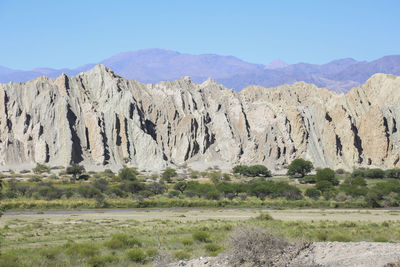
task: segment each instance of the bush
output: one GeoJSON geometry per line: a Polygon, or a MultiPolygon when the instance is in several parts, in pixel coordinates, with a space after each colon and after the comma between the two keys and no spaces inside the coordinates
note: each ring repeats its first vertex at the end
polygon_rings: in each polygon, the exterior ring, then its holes
{"type": "Polygon", "coordinates": [[[194,242],[190,239],[182,239],[181,242],[184,246],[191,246],[193,243],[194,242]]]}
{"type": "Polygon", "coordinates": [[[313,168],[313,164],[309,161],[299,158],[292,161],[288,167],[287,175],[293,176],[297,176],[304,177],[306,174],[311,172],[313,168]]]}
{"type": "Polygon", "coordinates": [[[88,257],[92,257],[99,254],[99,249],[91,243],[72,243],[65,251],[65,253],[71,256],[75,256],[79,255],[88,257]]]}
{"type": "Polygon", "coordinates": [[[193,232],[193,236],[192,234],[193,239],[201,242],[210,242],[210,233],[205,231],[199,231],[194,233],[193,232]]]}
{"type": "Polygon", "coordinates": [[[36,167],[32,169],[34,173],[39,174],[46,172],[48,173],[50,172],[50,168],[47,166],[43,164],[37,163],[36,167]]]}
{"type": "Polygon", "coordinates": [[[289,255],[289,249],[294,250],[294,253],[298,253],[301,248],[294,246],[283,239],[268,233],[263,229],[255,227],[242,227],[237,229],[233,232],[229,242],[231,244],[231,248],[227,252],[227,257],[229,261],[229,266],[242,266],[244,262],[248,266],[285,266],[290,262],[291,258],[289,255]],[[288,254],[287,258],[284,257],[288,254]]]}
{"type": "Polygon", "coordinates": [[[223,248],[219,245],[214,243],[209,243],[211,244],[206,244],[204,247],[207,252],[215,252],[223,250],[221,249],[223,248]]]}
{"type": "Polygon", "coordinates": [[[131,181],[136,180],[136,172],[133,170],[127,167],[126,167],[119,169],[118,177],[122,180],[126,180],[131,181]]]}
{"type": "Polygon", "coordinates": [[[317,184],[320,181],[328,181],[333,185],[338,185],[339,183],[338,179],[335,177],[335,173],[332,169],[328,168],[323,168],[325,169],[318,170],[316,176],[317,180],[317,184]]]}
{"type": "Polygon", "coordinates": [[[145,253],[142,249],[138,247],[134,247],[134,248],[127,250],[126,253],[127,258],[131,261],[138,262],[142,262],[146,259],[147,255],[145,253]]]}
{"type": "Polygon", "coordinates": [[[113,255],[99,256],[95,255],[97,256],[93,256],[88,259],[88,265],[94,267],[99,267],[106,266],[114,262],[118,261],[118,257],[113,255]]]}
{"type": "Polygon", "coordinates": [[[158,253],[158,249],[156,248],[149,248],[147,249],[146,250],[146,255],[149,257],[153,257],[157,255],[158,253]]]}
{"type": "Polygon", "coordinates": [[[298,179],[301,184],[315,184],[316,182],[316,178],[317,180],[316,176],[306,176],[302,178],[300,178],[298,179]]]}
{"type": "Polygon", "coordinates": [[[320,198],[321,194],[321,192],[317,189],[314,187],[310,188],[307,188],[305,192],[305,196],[306,196],[315,200],[318,200],[320,198]]]}
{"type": "Polygon", "coordinates": [[[106,242],[106,246],[111,249],[116,249],[127,248],[135,246],[141,246],[141,242],[137,238],[131,237],[126,234],[122,233],[115,233],[117,234],[113,234],[110,240],[106,242]]]}
{"type": "Polygon", "coordinates": [[[177,176],[177,173],[175,169],[171,168],[166,168],[162,174],[161,176],[163,180],[164,180],[169,183],[172,181],[172,178],[177,176]]]}
{"type": "Polygon", "coordinates": [[[381,179],[385,177],[385,173],[382,169],[376,168],[372,169],[370,169],[365,171],[365,176],[369,178],[376,179],[381,179]]]}
{"type": "Polygon", "coordinates": [[[178,260],[183,260],[190,259],[191,255],[189,253],[182,251],[177,251],[175,254],[175,258],[178,260]]]}
{"type": "Polygon", "coordinates": [[[258,220],[265,221],[274,220],[272,216],[267,212],[262,212],[255,218],[258,220]]]}

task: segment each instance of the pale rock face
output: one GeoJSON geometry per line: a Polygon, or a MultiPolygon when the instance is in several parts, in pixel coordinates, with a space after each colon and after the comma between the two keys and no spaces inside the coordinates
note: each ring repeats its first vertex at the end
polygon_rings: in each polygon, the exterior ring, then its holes
{"type": "Polygon", "coordinates": [[[210,79],[201,84],[195,84],[187,76],[178,80],[145,85],[133,80],[123,79],[102,65],[98,65],[94,69],[71,78],[63,74],[55,80],[41,77],[25,83],[0,84],[0,164],[45,163],[51,165],[67,165],[73,163],[102,166],[126,164],[149,170],[160,170],[169,165],[179,165],[185,163],[224,163],[228,166],[239,164],[265,164],[276,172],[285,172],[284,166],[299,156],[312,161],[316,166],[349,169],[359,166],[400,167],[399,154],[400,137],[397,129],[400,118],[400,78],[392,75],[376,74],[362,86],[354,88],[346,95],[339,95],[303,82],[268,89],[257,86],[247,87],[239,93],[228,89],[210,79]]]}

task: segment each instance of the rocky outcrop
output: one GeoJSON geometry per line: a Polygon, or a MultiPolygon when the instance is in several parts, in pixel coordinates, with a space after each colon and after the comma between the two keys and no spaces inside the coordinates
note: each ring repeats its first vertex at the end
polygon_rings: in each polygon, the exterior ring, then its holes
{"type": "Polygon", "coordinates": [[[228,89],[210,79],[201,84],[195,84],[187,76],[175,81],[160,82],[156,84],[144,84],[118,76],[101,64],[91,70],[73,77],[62,75],[55,79],[43,77],[24,83],[0,84],[0,164],[45,163],[51,165],[67,165],[74,162],[82,164],[103,166],[129,164],[144,169],[159,170],[169,165],[199,162],[210,165],[220,161],[228,166],[240,163],[249,164],[264,164],[279,173],[293,158],[302,157],[312,161],[316,166],[349,169],[358,166],[399,167],[399,136],[397,129],[400,116],[400,77],[382,74],[373,75],[363,86],[354,88],[346,94],[336,94],[303,82],[267,89],[257,86],[247,87],[239,93],[228,89]]]}

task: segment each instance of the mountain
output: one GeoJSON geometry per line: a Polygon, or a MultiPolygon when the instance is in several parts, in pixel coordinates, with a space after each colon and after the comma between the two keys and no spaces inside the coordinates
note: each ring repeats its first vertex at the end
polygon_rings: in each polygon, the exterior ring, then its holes
{"type": "Polygon", "coordinates": [[[133,79],[129,80],[121,77],[103,65],[98,65],[89,71],[81,73],[74,77],[69,77],[64,74],[54,79],[43,76],[24,83],[0,84],[0,164],[9,167],[38,162],[54,166],[78,163],[87,166],[119,166],[126,164],[144,169],[159,170],[167,166],[186,164],[203,168],[216,165],[230,167],[236,164],[264,164],[277,173],[285,171],[284,167],[294,159],[300,157],[311,160],[316,167],[325,167],[351,169],[355,167],[400,167],[400,136],[397,128],[400,118],[400,77],[386,74],[375,74],[363,85],[352,89],[346,94],[338,94],[304,82],[298,82],[267,89],[260,86],[248,86],[240,92],[228,89],[210,78],[199,85],[186,77],[173,81],[159,82],[155,84],[143,84],[133,79]]]}
{"type": "MultiPolygon", "coordinates": [[[[249,63],[232,56],[222,56],[213,54],[191,55],[168,50],[156,49],[148,49],[121,53],[100,62],[113,70],[119,75],[128,79],[135,79],[143,83],[155,83],[160,81],[175,80],[183,76],[190,76],[192,81],[199,83],[211,78],[224,85],[237,91],[250,85],[260,85],[264,87],[272,87],[302,81],[320,86],[336,92],[346,92],[350,89],[363,83],[371,76],[376,73],[382,73],[400,75],[400,55],[387,56],[371,62],[360,62],[350,58],[336,60],[322,65],[303,63],[288,65],[281,59],[274,60],[267,65],[249,63]]],[[[29,71],[12,70],[4,67],[0,67],[0,82],[5,83],[12,81],[18,82],[30,80],[43,75],[54,79],[63,73],[73,76],[92,68],[96,64],[88,64],[75,69],[59,69],[39,68],[29,71]]]]}
{"type": "Polygon", "coordinates": [[[281,59],[277,58],[279,59],[275,59],[265,66],[265,69],[278,69],[283,68],[288,66],[288,64],[281,59]]]}

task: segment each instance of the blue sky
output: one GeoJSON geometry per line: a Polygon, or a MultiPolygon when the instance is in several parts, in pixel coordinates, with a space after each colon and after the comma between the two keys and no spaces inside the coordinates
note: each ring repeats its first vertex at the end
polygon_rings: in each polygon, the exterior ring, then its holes
{"type": "Polygon", "coordinates": [[[213,53],[223,55],[232,55],[250,62],[266,64],[274,58],[281,58],[289,63],[305,62],[321,64],[334,59],[350,57],[360,60],[373,60],[385,55],[400,54],[400,0],[365,0],[263,1],[249,0],[245,1],[203,0],[193,1],[185,0],[98,1],[90,0],[49,1],[41,0],[0,0],[0,65],[12,68],[27,69],[38,67],[75,67],[88,63],[95,63],[120,52],[149,48],[161,48],[194,54],[213,53]]]}

